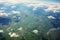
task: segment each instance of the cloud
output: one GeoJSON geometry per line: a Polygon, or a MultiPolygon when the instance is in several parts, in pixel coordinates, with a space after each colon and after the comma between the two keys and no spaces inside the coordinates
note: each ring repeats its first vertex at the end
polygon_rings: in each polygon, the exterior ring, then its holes
{"type": "Polygon", "coordinates": [[[9,32],[8,35],[9,33],[10,37],[19,37],[19,35],[18,34],[9,32]]]}
{"type": "Polygon", "coordinates": [[[2,30],[0,30],[0,33],[5,32],[2,30]]]}
{"type": "Polygon", "coordinates": [[[5,17],[3,16],[8,17],[8,13],[0,13],[0,17],[5,17]]]}
{"type": "Polygon", "coordinates": [[[56,13],[60,12],[60,6],[56,5],[54,6],[52,5],[45,10],[46,11],[48,12],[51,11],[53,12],[56,13]]]}
{"type": "MultiPolygon", "coordinates": [[[[11,8],[14,8],[15,7],[14,4],[8,4],[11,2],[14,3],[18,4],[16,3],[25,3],[26,5],[26,6],[30,7],[34,7],[33,10],[35,10],[39,7],[40,7],[46,6],[48,8],[44,10],[47,12],[51,11],[55,12],[53,13],[60,12],[60,3],[50,2],[49,3],[47,2],[42,1],[44,2],[40,1],[34,0],[5,0],[6,3],[4,4],[7,5],[11,5],[11,8]],[[9,3],[7,3],[8,1],[9,3]]],[[[4,0],[0,0],[0,1],[4,1],[4,0]]]]}
{"type": "Polygon", "coordinates": [[[38,34],[38,30],[34,30],[31,32],[35,32],[33,33],[38,34]]]}
{"type": "Polygon", "coordinates": [[[52,16],[48,16],[49,19],[56,19],[56,18],[52,16]]]}
{"type": "Polygon", "coordinates": [[[0,0],[0,2],[7,2],[17,4],[15,3],[20,3],[29,2],[33,2],[37,0],[0,0]]]}
{"type": "Polygon", "coordinates": [[[11,8],[15,8],[17,6],[13,5],[12,4],[11,8]]]}
{"type": "Polygon", "coordinates": [[[24,29],[21,27],[17,29],[20,30],[20,31],[24,29]]]}
{"type": "Polygon", "coordinates": [[[0,13],[4,12],[6,10],[0,10],[0,13]]]}
{"type": "Polygon", "coordinates": [[[20,14],[20,12],[18,11],[14,11],[13,9],[12,13],[15,14],[20,14]]]}
{"type": "Polygon", "coordinates": [[[47,12],[51,11],[55,13],[60,12],[60,3],[50,3],[46,5],[48,8],[44,10],[47,12]]]}
{"type": "Polygon", "coordinates": [[[35,10],[39,7],[45,7],[43,6],[48,7],[44,10],[47,12],[51,11],[55,13],[58,12],[60,12],[60,3],[51,2],[47,3],[49,2],[32,2],[34,3],[26,4],[28,7],[34,7],[33,10],[35,10]]]}
{"type": "Polygon", "coordinates": [[[1,10],[0,8],[0,17],[7,17],[11,14],[10,13],[6,13],[4,9],[1,10]]]}

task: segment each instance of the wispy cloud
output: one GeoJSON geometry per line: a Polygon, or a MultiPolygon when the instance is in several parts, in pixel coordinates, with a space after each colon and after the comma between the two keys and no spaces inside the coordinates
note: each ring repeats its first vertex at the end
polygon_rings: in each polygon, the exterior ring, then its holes
{"type": "Polygon", "coordinates": [[[6,2],[17,3],[28,2],[33,2],[37,0],[0,0],[0,2],[6,2]]]}

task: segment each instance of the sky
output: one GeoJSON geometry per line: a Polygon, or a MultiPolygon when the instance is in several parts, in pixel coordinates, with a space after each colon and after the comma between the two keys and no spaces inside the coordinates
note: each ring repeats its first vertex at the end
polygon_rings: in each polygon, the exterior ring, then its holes
{"type": "Polygon", "coordinates": [[[47,1],[56,2],[60,2],[60,0],[38,0],[41,1],[47,1]]]}
{"type": "Polygon", "coordinates": [[[41,1],[52,2],[60,2],[60,0],[0,0],[0,2],[10,2],[17,3],[26,2],[30,2],[41,1]]]}

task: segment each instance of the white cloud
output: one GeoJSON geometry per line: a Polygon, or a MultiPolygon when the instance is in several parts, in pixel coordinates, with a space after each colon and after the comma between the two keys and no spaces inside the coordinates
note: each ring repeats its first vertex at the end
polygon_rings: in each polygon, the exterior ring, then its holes
{"type": "Polygon", "coordinates": [[[13,9],[12,13],[15,14],[20,14],[20,12],[18,11],[14,11],[13,9]]]}
{"type": "Polygon", "coordinates": [[[34,7],[33,10],[35,10],[39,7],[43,6],[47,3],[43,2],[40,2],[36,1],[38,2],[33,2],[29,4],[30,3],[25,4],[29,7],[34,7]]]}
{"type": "Polygon", "coordinates": [[[11,8],[15,8],[17,6],[13,5],[12,4],[11,8]]]}
{"type": "Polygon", "coordinates": [[[56,19],[56,18],[52,16],[48,16],[49,19],[56,19]]]}
{"type": "Polygon", "coordinates": [[[51,11],[55,13],[58,12],[60,12],[60,3],[51,3],[46,5],[49,5],[47,6],[48,8],[44,10],[47,12],[51,11]]]}
{"type": "Polygon", "coordinates": [[[5,7],[1,7],[0,9],[2,10],[7,9],[5,7]]]}
{"type": "MultiPolygon", "coordinates": [[[[17,18],[17,16],[13,16],[13,18],[17,18]]],[[[18,17],[18,19],[21,19],[21,17],[18,17]]]]}
{"type": "Polygon", "coordinates": [[[16,7],[12,4],[14,3],[24,3],[29,7],[33,7],[31,6],[35,7],[32,9],[35,10],[39,7],[46,6],[49,8],[45,9],[46,12],[51,11],[55,12],[53,13],[60,12],[60,3],[59,3],[54,2],[56,3],[52,2],[47,3],[49,2],[45,2],[34,0],[7,0],[3,1],[5,0],[0,0],[0,3],[2,1],[6,2],[5,5],[11,5],[12,8],[16,7]],[[7,3],[8,1],[9,3],[7,3]],[[9,4],[10,2],[11,4],[9,4]]]}
{"type": "Polygon", "coordinates": [[[18,34],[9,32],[8,35],[9,33],[10,37],[19,37],[19,35],[18,34]]]}
{"type": "Polygon", "coordinates": [[[12,14],[10,13],[6,13],[5,10],[0,10],[0,17],[4,17],[3,16],[7,17],[12,14]]]}
{"type": "Polygon", "coordinates": [[[49,8],[45,10],[48,12],[51,11],[55,13],[56,13],[60,12],[60,8],[56,7],[58,8],[51,7],[47,7],[49,8]]]}
{"type": "Polygon", "coordinates": [[[2,30],[0,30],[0,33],[5,32],[2,30]]]}
{"type": "Polygon", "coordinates": [[[13,18],[16,18],[16,16],[13,16],[13,18]]]}
{"type": "Polygon", "coordinates": [[[11,31],[13,30],[12,28],[11,31]]]}
{"type": "Polygon", "coordinates": [[[34,30],[31,32],[35,32],[33,33],[38,34],[38,30],[34,30]]]}
{"type": "Polygon", "coordinates": [[[11,35],[13,33],[10,32],[7,34],[11,35]]]}
{"type": "Polygon", "coordinates": [[[0,13],[1,18],[2,16],[6,16],[7,18],[8,14],[9,13],[0,13]]]}
{"type": "Polygon", "coordinates": [[[0,2],[7,2],[16,4],[17,3],[21,3],[24,2],[22,3],[27,2],[33,2],[37,0],[0,0],[0,2]]]}
{"type": "Polygon", "coordinates": [[[22,30],[24,28],[21,27],[19,28],[18,29],[18,30],[22,30]]]}
{"type": "Polygon", "coordinates": [[[0,13],[4,12],[6,10],[0,10],[0,13]]]}
{"type": "Polygon", "coordinates": [[[4,13],[5,16],[8,16],[8,13],[4,13]]]}
{"type": "Polygon", "coordinates": [[[26,5],[29,7],[34,7],[33,10],[35,10],[39,7],[47,6],[46,7],[48,8],[44,10],[47,12],[52,11],[55,12],[53,13],[60,12],[60,3],[48,2],[50,3],[46,2],[35,2],[31,3],[27,3],[26,5]]]}

